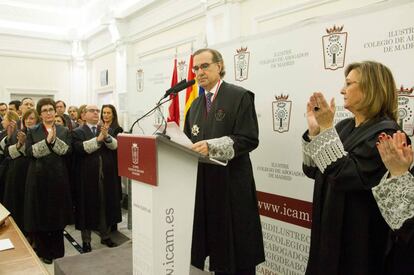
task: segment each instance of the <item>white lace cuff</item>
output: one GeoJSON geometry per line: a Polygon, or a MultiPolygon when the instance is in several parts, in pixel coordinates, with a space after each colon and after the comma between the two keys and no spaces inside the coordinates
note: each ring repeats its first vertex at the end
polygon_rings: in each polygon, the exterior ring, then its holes
{"type": "Polygon", "coordinates": [[[6,149],[7,136],[3,138],[0,142],[0,149],[4,151],[5,147],[6,149]]]}
{"type": "Polygon", "coordinates": [[[227,136],[222,136],[224,137],[206,140],[209,150],[209,157],[219,160],[225,161],[230,160],[234,157],[235,154],[233,146],[234,142],[231,138],[227,136]]]}
{"type": "Polygon", "coordinates": [[[21,146],[20,149],[17,149],[17,144],[10,145],[8,149],[10,157],[13,159],[15,159],[21,156],[22,156],[26,155],[24,153],[25,145],[21,146]]]}
{"type": "Polygon", "coordinates": [[[344,156],[348,155],[344,149],[343,145],[335,128],[329,128],[318,135],[310,142],[304,145],[303,150],[304,154],[312,158],[312,159],[321,172],[323,173],[328,166],[344,156]]]}
{"type": "Polygon", "coordinates": [[[90,154],[94,152],[100,148],[100,146],[97,141],[96,137],[95,137],[91,139],[83,142],[83,146],[86,153],[90,154]]]}
{"type": "Polygon", "coordinates": [[[36,159],[37,158],[43,157],[51,153],[49,148],[48,147],[45,139],[43,139],[43,140],[32,145],[33,155],[36,159]]]}
{"type": "Polygon", "coordinates": [[[406,220],[414,217],[414,176],[409,172],[397,177],[388,178],[388,171],[378,185],[372,188],[373,195],[384,218],[388,225],[394,230],[401,228],[401,227],[406,220]]]}
{"type": "Polygon", "coordinates": [[[111,142],[106,143],[108,142],[103,143],[107,146],[106,147],[112,150],[116,150],[117,148],[117,140],[111,136],[111,142]]]}
{"type": "Polygon", "coordinates": [[[305,141],[307,140],[302,139],[302,150],[303,164],[310,167],[316,167],[316,165],[311,156],[305,153],[305,148],[310,142],[305,141]]]}
{"type": "Polygon", "coordinates": [[[65,155],[69,148],[69,147],[65,142],[60,139],[56,137],[56,139],[54,145],[52,149],[57,155],[65,155]]]}

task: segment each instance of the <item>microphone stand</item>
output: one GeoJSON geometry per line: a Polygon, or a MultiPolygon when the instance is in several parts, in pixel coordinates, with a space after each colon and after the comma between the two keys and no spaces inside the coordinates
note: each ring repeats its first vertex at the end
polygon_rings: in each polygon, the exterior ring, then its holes
{"type": "MultiPolygon", "coordinates": [[[[160,106],[173,99],[175,97],[170,97],[168,100],[162,101],[165,98],[170,95],[178,96],[176,95],[182,90],[187,88],[195,83],[194,79],[187,82],[186,78],[175,85],[171,88],[166,91],[166,92],[157,103],[155,107],[139,118],[133,123],[128,133],[132,133],[133,128],[137,122],[138,123],[142,118],[146,117],[156,109],[158,109],[160,106]]],[[[156,134],[163,136],[169,139],[171,138],[166,134],[167,125],[167,121],[161,111],[160,110],[165,126],[161,134],[157,132],[156,134]]]]}
{"type": "MultiPolygon", "coordinates": [[[[137,119],[132,125],[130,129],[127,133],[129,133],[131,134],[135,125],[141,120],[149,115],[155,110],[159,108],[159,107],[167,102],[171,101],[173,99],[171,98],[170,98],[164,101],[161,100],[164,98],[161,98],[156,104],[156,106],[154,107],[146,113],[137,119]]],[[[162,115],[164,121],[165,120],[163,116],[162,115]]]]}

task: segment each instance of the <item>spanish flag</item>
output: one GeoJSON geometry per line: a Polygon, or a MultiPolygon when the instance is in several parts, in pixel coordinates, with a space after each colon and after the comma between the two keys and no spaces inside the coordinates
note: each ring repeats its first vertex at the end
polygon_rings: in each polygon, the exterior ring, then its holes
{"type": "MultiPolygon", "coordinates": [[[[199,91],[201,94],[204,90],[200,87],[199,87],[197,82],[196,80],[195,84],[187,88],[186,93],[185,105],[184,114],[184,122],[187,113],[193,101],[199,96],[199,91]]],[[[190,56],[189,67],[187,81],[189,81],[193,79],[195,79],[195,75],[192,70],[193,64],[193,55],[190,56]]]]}

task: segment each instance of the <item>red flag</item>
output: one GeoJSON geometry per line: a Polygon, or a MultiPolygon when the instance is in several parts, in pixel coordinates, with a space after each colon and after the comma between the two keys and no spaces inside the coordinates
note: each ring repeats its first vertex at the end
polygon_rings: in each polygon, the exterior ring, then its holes
{"type": "MultiPolygon", "coordinates": [[[[180,124],[180,117],[179,102],[179,98],[178,94],[171,94],[169,98],[173,98],[169,107],[169,116],[167,119],[168,122],[173,121],[179,126],[180,124]]],[[[171,83],[171,87],[172,87],[178,83],[177,63],[177,59],[175,59],[174,62],[174,67],[172,79],[171,83]]]]}

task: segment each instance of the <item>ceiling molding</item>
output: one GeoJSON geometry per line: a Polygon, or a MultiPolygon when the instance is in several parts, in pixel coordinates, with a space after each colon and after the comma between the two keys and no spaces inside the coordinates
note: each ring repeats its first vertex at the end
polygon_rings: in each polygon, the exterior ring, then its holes
{"type": "Polygon", "coordinates": [[[105,55],[116,51],[116,46],[114,43],[110,43],[112,44],[107,45],[102,48],[96,50],[85,55],[85,59],[92,60],[100,57],[105,55]]]}

